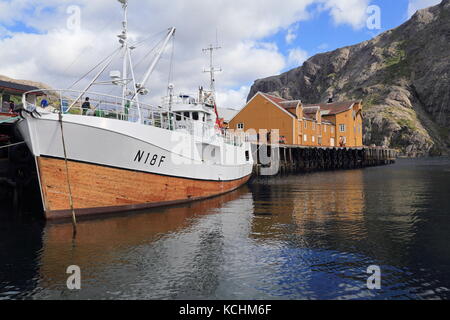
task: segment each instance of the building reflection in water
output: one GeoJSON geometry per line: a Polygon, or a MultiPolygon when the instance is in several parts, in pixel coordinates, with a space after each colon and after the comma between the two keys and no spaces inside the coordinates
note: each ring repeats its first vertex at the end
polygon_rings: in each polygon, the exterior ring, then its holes
{"type": "Polygon", "coordinates": [[[274,180],[268,180],[267,185],[263,182],[252,185],[255,204],[255,215],[267,218],[255,219],[252,230],[254,236],[264,238],[274,236],[282,236],[287,233],[280,229],[290,227],[289,233],[293,232],[298,235],[318,234],[331,225],[339,225],[339,231],[354,240],[360,239],[366,236],[365,228],[360,228],[364,221],[365,195],[363,176],[363,170],[352,170],[337,173],[329,172],[284,177],[274,180]]]}

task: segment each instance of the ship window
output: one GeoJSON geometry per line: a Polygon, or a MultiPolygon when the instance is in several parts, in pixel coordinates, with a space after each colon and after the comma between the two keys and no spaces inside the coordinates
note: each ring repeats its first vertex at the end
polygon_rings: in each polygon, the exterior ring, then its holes
{"type": "Polygon", "coordinates": [[[245,151],[245,155],[246,161],[249,161],[250,160],[249,151],[245,151]]]}
{"type": "Polygon", "coordinates": [[[184,112],[184,117],[186,118],[190,118],[190,113],[188,112],[184,112]]]}
{"type": "Polygon", "coordinates": [[[180,113],[178,112],[174,113],[176,114],[176,121],[181,121],[182,118],[180,113]]]}
{"type": "Polygon", "coordinates": [[[199,116],[198,112],[193,112],[192,115],[192,119],[195,120],[199,120],[199,116]]]}

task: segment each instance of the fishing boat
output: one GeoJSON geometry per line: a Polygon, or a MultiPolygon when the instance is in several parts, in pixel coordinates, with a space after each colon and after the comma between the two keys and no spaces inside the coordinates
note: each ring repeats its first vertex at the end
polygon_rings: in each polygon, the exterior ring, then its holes
{"type": "Polygon", "coordinates": [[[232,133],[221,127],[217,110],[214,86],[214,74],[216,70],[212,65],[208,71],[211,75],[211,90],[199,89],[196,94],[174,94],[174,86],[170,84],[160,106],[143,102],[151,89],[147,83],[158,62],[175,33],[175,28],[170,28],[154,53],[154,57],[144,73],[141,81],[137,80],[135,66],[132,61],[136,45],[130,42],[127,27],[128,0],[119,0],[124,10],[123,28],[119,37],[119,48],[98,64],[93,78],[80,90],[39,90],[40,97],[33,91],[25,93],[22,98],[23,108],[18,127],[36,162],[44,212],[47,219],[55,219],[112,212],[127,211],[194,201],[209,198],[233,191],[247,182],[251,176],[253,162],[250,145],[244,136],[232,133]],[[104,89],[107,85],[117,89],[120,94],[116,95],[93,89],[97,87],[104,89]],[[121,72],[109,69],[117,56],[120,60],[121,72]]]}

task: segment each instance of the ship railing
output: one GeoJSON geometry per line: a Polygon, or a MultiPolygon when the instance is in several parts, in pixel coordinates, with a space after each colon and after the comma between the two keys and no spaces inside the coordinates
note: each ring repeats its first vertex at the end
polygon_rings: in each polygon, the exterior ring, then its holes
{"type": "Polygon", "coordinates": [[[209,91],[202,91],[201,96],[197,94],[187,93],[181,93],[177,95],[172,95],[166,96],[161,98],[162,106],[179,105],[181,104],[184,105],[188,104],[195,105],[209,102],[209,104],[213,105],[214,96],[213,92],[209,91]]]}
{"type": "Polygon", "coordinates": [[[190,104],[195,105],[199,103],[198,99],[193,95],[191,94],[178,94],[180,95],[167,96],[162,98],[162,106],[176,105],[181,104],[190,104]]]}
{"type": "Polygon", "coordinates": [[[232,134],[216,129],[213,124],[200,120],[194,120],[179,113],[175,113],[163,108],[154,106],[134,100],[130,100],[115,96],[102,93],[90,92],[86,92],[80,96],[81,92],[74,90],[35,90],[27,92],[23,96],[23,105],[26,110],[30,112],[37,110],[56,113],[70,114],[115,119],[130,122],[139,123],[167,130],[185,132],[204,139],[211,139],[211,132],[215,132],[215,136],[222,136],[226,144],[242,145],[242,140],[238,137],[233,137],[232,134]],[[83,108],[83,104],[88,96],[90,108],[83,108]],[[42,94],[38,99],[36,96],[36,91],[42,94]],[[48,103],[41,103],[45,99],[48,103]]]}

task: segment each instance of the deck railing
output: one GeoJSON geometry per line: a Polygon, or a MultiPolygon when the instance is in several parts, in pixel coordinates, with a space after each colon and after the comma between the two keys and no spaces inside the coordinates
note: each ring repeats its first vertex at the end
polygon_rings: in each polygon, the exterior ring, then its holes
{"type": "Polygon", "coordinates": [[[38,91],[31,91],[24,94],[23,99],[24,108],[30,112],[36,110],[41,104],[43,99],[47,100],[48,105],[45,109],[50,112],[68,114],[74,114],[86,116],[91,116],[114,119],[142,124],[173,131],[182,131],[204,139],[209,139],[215,136],[219,136],[223,138],[225,143],[235,145],[242,145],[242,138],[229,132],[216,129],[213,124],[200,120],[194,120],[183,115],[183,114],[171,112],[162,108],[152,106],[148,104],[140,102],[106,94],[93,92],[87,92],[80,96],[81,92],[73,90],[38,90],[44,94],[44,97],[37,100],[35,95],[30,94],[38,91]],[[83,104],[86,100],[89,96],[89,108],[82,108],[83,104]]]}

